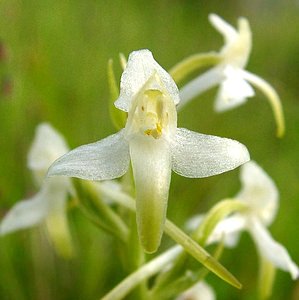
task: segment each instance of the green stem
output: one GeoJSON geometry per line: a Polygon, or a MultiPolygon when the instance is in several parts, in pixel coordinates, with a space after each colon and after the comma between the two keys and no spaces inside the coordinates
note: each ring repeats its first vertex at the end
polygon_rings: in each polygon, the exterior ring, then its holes
{"type": "Polygon", "coordinates": [[[161,255],[152,260],[148,263],[142,266],[136,271],[128,276],[107,294],[100,300],[116,300],[121,299],[124,297],[133,289],[140,283],[149,278],[167,266],[177,255],[181,251],[181,247],[177,246],[172,248],[161,255]]]}
{"type": "Polygon", "coordinates": [[[193,72],[203,67],[214,65],[215,65],[220,62],[221,58],[221,56],[215,52],[211,52],[207,53],[204,53],[192,55],[183,60],[170,69],[169,72],[172,77],[177,84],[193,72]]]}
{"type": "Polygon", "coordinates": [[[165,227],[165,231],[170,237],[184,248],[184,250],[205,266],[208,269],[219,277],[233,286],[239,289],[243,288],[242,287],[241,283],[225,268],[204,249],[198,244],[190,237],[182,231],[174,224],[170,221],[166,219],[165,227]]]}

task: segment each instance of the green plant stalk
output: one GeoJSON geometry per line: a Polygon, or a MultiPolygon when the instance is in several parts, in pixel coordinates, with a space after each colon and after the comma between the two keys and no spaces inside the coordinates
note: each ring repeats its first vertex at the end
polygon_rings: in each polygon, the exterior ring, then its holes
{"type": "MultiPolygon", "coordinates": [[[[191,236],[200,246],[205,246],[208,238],[213,231],[216,225],[224,218],[232,213],[237,212],[243,211],[247,208],[245,204],[237,200],[225,199],[215,205],[207,214],[202,222],[198,227],[192,234],[191,236]]],[[[161,275],[159,279],[159,285],[166,285],[174,279],[178,274],[182,273],[185,265],[186,265],[189,258],[186,253],[187,252],[182,252],[178,257],[175,262],[172,268],[167,272],[161,275]]]]}
{"type": "Polygon", "coordinates": [[[146,279],[150,277],[164,268],[172,261],[181,250],[181,247],[177,246],[172,248],[156,258],[152,260],[148,263],[142,266],[136,271],[128,276],[107,294],[101,300],[116,300],[121,299],[125,296],[141,282],[146,279]]]}
{"type": "MultiPolygon", "coordinates": [[[[209,272],[209,270],[201,266],[198,270],[194,271],[189,270],[188,266],[188,262],[184,260],[185,266],[184,264],[185,269],[178,272],[174,274],[177,276],[173,276],[171,280],[166,283],[162,280],[164,279],[163,275],[167,274],[169,272],[163,272],[159,274],[155,281],[155,285],[150,291],[150,299],[172,299],[176,296],[180,294],[189,288],[194,284],[204,279],[204,278],[209,272]]],[[[219,243],[214,253],[213,252],[213,257],[218,260],[223,252],[224,247],[224,243],[219,243]]],[[[183,251],[177,256],[180,257],[184,254],[184,257],[188,255],[183,251]]],[[[190,258],[190,256],[187,257],[190,258]]]]}
{"type": "Polygon", "coordinates": [[[177,84],[193,72],[201,68],[213,65],[215,65],[221,61],[221,57],[218,53],[214,52],[209,52],[207,53],[203,53],[192,55],[186,58],[174,66],[169,70],[169,72],[172,77],[177,84]]]}

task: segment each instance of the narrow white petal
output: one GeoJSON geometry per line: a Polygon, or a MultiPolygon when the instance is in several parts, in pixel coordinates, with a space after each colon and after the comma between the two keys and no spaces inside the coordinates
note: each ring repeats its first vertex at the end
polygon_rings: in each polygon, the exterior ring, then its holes
{"type": "Polygon", "coordinates": [[[149,50],[145,49],[143,50],[135,51],[130,54],[126,68],[122,75],[121,79],[120,90],[120,95],[115,104],[116,107],[124,111],[128,112],[135,95],[138,93],[151,76],[156,72],[175,104],[179,103],[178,89],[175,83],[171,77],[154,59],[152,54],[149,50]]]}
{"type": "Polygon", "coordinates": [[[68,148],[64,139],[61,134],[58,133],[51,125],[46,123],[42,123],[37,127],[35,137],[28,155],[28,165],[29,169],[34,170],[41,170],[46,173],[49,166],[58,158],[67,152],[68,148]]]}
{"type": "Polygon", "coordinates": [[[223,35],[226,44],[231,43],[238,37],[238,33],[235,28],[218,16],[219,15],[214,14],[210,14],[209,17],[209,19],[214,28],[223,35]]]}
{"type": "Polygon", "coordinates": [[[253,97],[255,93],[251,85],[247,81],[242,78],[242,73],[236,69],[229,66],[224,69],[223,73],[226,78],[221,84],[216,97],[215,106],[216,111],[220,112],[231,109],[242,104],[246,102],[248,97],[253,97]]]}
{"type": "Polygon", "coordinates": [[[294,263],[288,253],[286,248],[272,238],[271,234],[267,231],[265,227],[261,224],[257,218],[251,218],[249,224],[248,229],[252,236],[254,240],[261,255],[271,262],[278,268],[283,270],[289,272],[294,280],[299,277],[299,270],[298,266],[294,263]]]}
{"type": "Polygon", "coordinates": [[[175,299],[178,300],[191,300],[189,299],[196,300],[215,300],[216,298],[215,292],[214,291],[210,285],[203,281],[201,281],[190,288],[182,294],[175,299]]]}
{"type": "Polygon", "coordinates": [[[202,94],[211,88],[212,88],[222,82],[225,78],[225,77],[222,71],[222,67],[215,67],[201,75],[192,80],[180,89],[180,96],[181,100],[178,106],[178,109],[180,109],[191,100],[195,97],[196,97],[202,94]]]}
{"type": "Polygon", "coordinates": [[[122,176],[127,171],[129,164],[129,149],[128,144],[124,137],[124,130],[122,130],[117,133],[95,143],[84,145],[73,150],[56,160],[49,169],[48,176],[61,175],[91,180],[100,180],[113,179],[122,176]]]}
{"type": "Polygon", "coordinates": [[[236,198],[247,203],[250,208],[255,215],[266,225],[270,225],[275,217],[278,209],[279,194],[277,188],[275,184],[268,174],[254,161],[250,161],[242,166],[240,176],[241,178],[242,188],[236,198]]]}
{"type": "Polygon", "coordinates": [[[244,216],[240,214],[235,214],[232,216],[228,217],[217,224],[214,230],[210,236],[206,244],[210,244],[224,240],[225,245],[228,247],[235,247],[239,239],[239,235],[241,231],[243,231],[246,227],[246,218],[242,217],[244,216]]]}
{"type": "Polygon", "coordinates": [[[152,252],[156,251],[160,243],[164,225],[166,214],[171,173],[171,163],[169,147],[167,142],[163,139],[155,139],[150,136],[136,136],[130,143],[130,151],[136,190],[136,211],[139,236],[144,249],[148,252],[152,252]]]}
{"type": "Polygon", "coordinates": [[[0,225],[0,234],[2,235],[33,226],[39,223],[45,219],[48,213],[48,202],[47,189],[43,188],[40,192],[30,199],[21,201],[16,204],[5,216],[0,225]]]}
{"type": "Polygon", "coordinates": [[[183,176],[194,178],[206,177],[222,173],[233,169],[248,161],[249,159],[249,154],[247,148],[242,144],[236,141],[230,139],[201,134],[182,128],[178,128],[175,140],[173,141],[171,146],[172,156],[172,169],[177,173],[183,176]]]}

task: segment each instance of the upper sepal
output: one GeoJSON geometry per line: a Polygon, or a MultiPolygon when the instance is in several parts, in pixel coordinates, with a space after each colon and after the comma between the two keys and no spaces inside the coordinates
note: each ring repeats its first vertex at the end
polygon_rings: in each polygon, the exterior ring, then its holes
{"type": "Polygon", "coordinates": [[[175,105],[179,103],[178,89],[175,83],[169,74],[155,61],[151,52],[146,49],[141,50],[132,52],[129,56],[128,62],[124,71],[121,78],[120,90],[120,94],[119,98],[115,101],[115,106],[120,109],[127,112],[130,110],[131,104],[135,96],[142,88],[151,76],[155,73],[159,76],[163,84],[167,90],[174,102],[175,105]]]}

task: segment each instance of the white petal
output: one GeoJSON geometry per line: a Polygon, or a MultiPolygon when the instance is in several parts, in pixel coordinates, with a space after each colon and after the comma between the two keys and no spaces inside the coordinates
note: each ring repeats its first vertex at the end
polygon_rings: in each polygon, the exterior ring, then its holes
{"type": "Polygon", "coordinates": [[[236,197],[238,199],[247,203],[251,209],[253,214],[259,218],[265,225],[270,225],[275,217],[278,209],[279,194],[276,185],[266,172],[259,166],[254,161],[250,161],[242,166],[240,176],[241,178],[242,188],[240,192],[236,197]]]}
{"type": "Polygon", "coordinates": [[[237,67],[242,68],[246,66],[251,50],[252,43],[251,32],[249,24],[246,18],[239,18],[238,23],[238,30],[237,30],[218,16],[213,14],[209,16],[210,21],[215,28],[224,36],[225,43],[220,52],[223,57],[223,64],[230,64],[237,67]]]}
{"type": "Polygon", "coordinates": [[[45,219],[48,213],[48,204],[47,188],[43,188],[42,190],[31,199],[18,202],[5,216],[0,225],[0,234],[2,235],[16,231],[20,229],[24,229],[35,225],[39,223],[45,219]]]}
{"type": "Polygon", "coordinates": [[[211,286],[206,283],[203,281],[201,281],[190,288],[178,297],[177,296],[176,300],[215,300],[216,298],[215,292],[214,291],[211,286]]]}
{"type": "Polygon", "coordinates": [[[255,94],[253,89],[250,84],[245,81],[242,77],[242,73],[237,71],[238,70],[228,66],[223,71],[226,78],[220,86],[218,93],[216,97],[215,106],[215,110],[219,112],[231,109],[242,104],[247,101],[247,97],[251,97],[255,94]]]}
{"type": "Polygon", "coordinates": [[[154,73],[158,75],[175,104],[179,103],[178,89],[175,83],[171,77],[154,59],[151,52],[145,48],[144,50],[135,51],[130,54],[126,68],[121,77],[120,94],[119,98],[116,100],[115,105],[118,108],[127,112],[129,111],[132,101],[134,97],[140,90],[143,86],[154,73]]]}
{"type": "Polygon", "coordinates": [[[236,141],[230,139],[201,134],[182,128],[178,128],[177,131],[176,138],[172,143],[171,147],[172,155],[172,169],[179,174],[186,177],[197,178],[206,177],[222,173],[233,169],[248,161],[249,159],[249,154],[247,148],[242,144],[236,141]]]}
{"type": "Polygon", "coordinates": [[[239,233],[245,229],[246,227],[246,218],[245,218],[240,214],[234,214],[234,215],[225,219],[218,223],[209,238],[207,242],[207,244],[211,244],[215,242],[219,242],[223,239],[226,246],[229,247],[235,247],[239,239],[239,233]]]}
{"type": "Polygon", "coordinates": [[[7,214],[2,221],[0,227],[0,234],[4,234],[12,232],[17,230],[26,228],[31,227],[38,224],[46,219],[51,213],[56,211],[58,206],[64,206],[68,192],[72,191],[71,190],[71,184],[69,178],[60,178],[57,177],[53,178],[49,178],[44,181],[42,186],[39,192],[35,196],[30,199],[21,201],[16,204],[7,214]]]}
{"type": "Polygon", "coordinates": [[[235,28],[218,16],[219,15],[214,14],[210,14],[209,17],[209,19],[214,28],[223,35],[226,44],[234,42],[237,37],[238,37],[238,33],[235,28]]]}
{"type": "Polygon", "coordinates": [[[42,171],[45,173],[51,164],[58,158],[67,152],[68,148],[64,139],[50,124],[44,123],[37,126],[35,137],[28,155],[28,165],[29,169],[37,171],[42,171]]]}
{"type": "Polygon", "coordinates": [[[180,109],[187,103],[194,98],[202,94],[206,91],[222,82],[225,77],[222,71],[223,67],[215,67],[201,75],[192,80],[180,89],[180,96],[181,100],[178,106],[178,109],[180,109]]]}
{"type": "Polygon", "coordinates": [[[100,180],[113,179],[121,176],[128,170],[129,162],[129,149],[128,144],[124,137],[124,130],[122,130],[117,133],[95,143],[84,145],[73,150],[56,160],[49,169],[48,176],[61,175],[91,180],[100,180]]]}
{"type": "Polygon", "coordinates": [[[273,239],[271,235],[261,223],[255,218],[251,218],[249,224],[248,229],[252,236],[254,240],[261,255],[271,262],[278,268],[283,270],[289,272],[294,280],[299,277],[299,269],[297,265],[293,262],[287,251],[285,247],[284,247],[273,239]]]}
{"type": "Polygon", "coordinates": [[[160,243],[164,225],[166,214],[171,173],[171,163],[169,147],[167,142],[163,139],[155,139],[150,136],[141,136],[136,137],[130,141],[130,151],[136,190],[136,212],[139,237],[144,248],[148,252],[152,252],[156,251],[160,243]]]}

